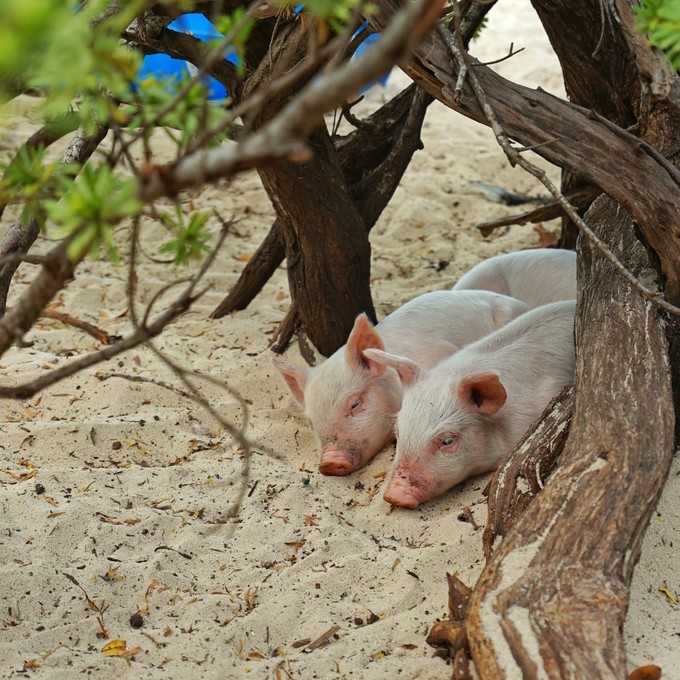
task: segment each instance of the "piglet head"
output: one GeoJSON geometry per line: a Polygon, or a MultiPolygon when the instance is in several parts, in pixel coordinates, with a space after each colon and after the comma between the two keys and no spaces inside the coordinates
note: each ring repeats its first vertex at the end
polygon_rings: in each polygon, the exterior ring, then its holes
{"type": "Polygon", "coordinates": [[[357,318],[347,343],[322,364],[312,369],[299,369],[281,365],[277,365],[294,397],[302,405],[319,442],[321,450],[320,472],[329,475],[345,475],[364,465],[391,439],[394,420],[401,401],[401,385],[393,373],[364,355],[365,351],[371,349],[382,350],[384,346],[379,334],[364,314],[357,318]]]}
{"type": "Polygon", "coordinates": [[[421,371],[418,378],[406,388],[396,427],[397,444],[393,470],[383,497],[390,503],[404,507],[413,508],[451,488],[468,477],[492,469],[498,460],[493,450],[493,429],[499,425],[489,418],[499,411],[506,401],[507,394],[496,373],[475,374],[456,380],[443,367],[430,371],[421,371]]]}

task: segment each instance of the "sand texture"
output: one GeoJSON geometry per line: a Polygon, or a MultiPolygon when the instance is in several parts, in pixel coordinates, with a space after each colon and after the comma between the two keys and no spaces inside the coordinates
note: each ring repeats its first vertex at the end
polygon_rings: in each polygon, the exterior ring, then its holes
{"type": "MultiPolygon", "coordinates": [[[[481,531],[487,513],[482,492],[490,476],[477,477],[416,510],[391,509],[381,496],[394,448],[385,449],[366,468],[343,479],[320,476],[315,438],[270,361],[269,339],[290,305],[285,268],[280,268],[248,309],[216,322],[208,318],[268,231],[274,213],[255,173],[181,196],[186,209],[216,210],[239,220],[206,278],[211,288],[155,341],[156,347],[187,368],[226,382],[247,405],[247,436],[254,442],[247,481],[243,451],[205,410],[179,391],[185,388],[152,350],[144,346],[69,378],[26,401],[0,401],[0,677],[197,678],[449,678],[450,670],[425,642],[427,631],[447,610],[446,571],[473,586],[483,567],[481,531]],[[219,524],[244,483],[247,491],[238,518],[219,524]],[[128,659],[101,651],[115,639],[138,651],[128,659]],[[459,517],[468,505],[479,529],[459,517]],[[309,644],[328,632],[327,641],[310,650],[309,644]],[[135,629],[130,616],[141,614],[143,626],[135,629]]],[[[489,200],[473,183],[482,182],[525,194],[546,194],[533,178],[509,166],[489,131],[434,102],[422,130],[425,150],[417,153],[396,194],[371,234],[373,295],[379,318],[419,293],[450,287],[468,268],[488,256],[541,244],[532,226],[508,227],[482,239],[474,225],[514,210],[489,200]]],[[[625,634],[631,669],[648,662],[662,666],[665,678],[680,678],[680,610],[668,598],[679,591],[680,466],[676,458],[657,516],[653,518],[636,573],[625,634]]],[[[506,76],[561,94],[559,67],[527,1],[496,7],[490,25],[471,51],[484,60],[502,56],[512,40],[526,51],[495,67],[506,76]]],[[[130,333],[125,267],[102,260],[87,260],[52,306],[116,334],[130,333]]],[[[54,321],[42,320],[25,337],[33,346],[0,356],[2,384],[25,382],[101,347],[93,337],[54,321]]],[[[149,222],[143,226],[138,305],[142,310],[158,290],[187,272],[151,261],[166,234],[149,222]]],[[[219,385],[196,379],[211,405],[239,427],[244,422],[243,403],[219,385]]],[[[395,71],[385,87],[372,88],[364,106],[374,108],[408,82],[395,71]]],[[[31,122],[22,117],[2,121],[4,146],[21,141],[31,122]]],[[[25,266],[17,279],[10,304],[24,291],[35,271],[25,266]]],[[[286,362],[304,365],[296,343],[285,354],[286,362]]],[[[122,253],[129,248],[129,228],[116,233],[122,253]]],[[[15,216],[8,212],[0,226],[0,236],[15,216]]],[[[45,252],[51,244],[42,238],[35,252],[45,252]]],[[[556,233],[556,221],[543,226],[556,233]]]]}

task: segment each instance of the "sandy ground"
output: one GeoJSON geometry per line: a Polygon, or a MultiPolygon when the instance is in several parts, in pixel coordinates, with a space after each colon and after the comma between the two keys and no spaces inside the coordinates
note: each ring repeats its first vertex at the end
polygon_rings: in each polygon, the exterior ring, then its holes
{"type": "MultiPolygon", "coordinates": [[[[255,174],[185,196],[185,208],[216,209],[241,219],[206,279],[213,288],[159,338],[156,346],[183,365],[226,382],[248,402],[248,435],[254,443],[246,496],[237,519],[218,525],[244,482],[243,452],[202,408],[172,389],[109,375],[115,373],[181,385],[150,349],[142,347],[66,380],[30,400],[0,402],[0,676],[191,678],[446,678],[451,671],[424,641],[427,631],[447,610],[446,572],[455,572],[471,586],[482,569],[481,531],[458,517],[466,505],[481,526],[486,512],[482,492],[489,476],[473,479],[416,511],[390,509],[380,495],[394,448],[382,451],[367,468],[345,479],[319,476],[314,438],[270,362],[269,338],[289,306],[285,271],[280,268],[249,309],[217,322],[207,319],[266,233],[274,214],[255,174]],[[115,639],[138,651],[128,659],[104,654],[102,650],[115,639]],[[306,644],[327,633],[329,641],[311,650],[306,644]],[[134,628],[130,616],[141,613],[143,627],[134,628]]],[[[470,184],[480,181],[528,194],[544,193],[531,177],[510,168],[487,130],[434,103],[422,131],[425,151],[417,154],[400,187],[373,232],[373,295],[380,318],[418,293],[450,287],[464,271],[484,257],[540,243],[532,227],[513,227],[481,239],[474,224],[506,213],[508,209],[486,199],[470,184]]],[[[678,678],[680,611],[670,600],[678,591],[680,465],[677,458],[656,516],[652,519],[635,577],[625,635],[631,669],[648,662],[662,666],[665,678],[678,678]]],[[[527,2],[516,0],[512,10],[501,6],[473,52],[484,59],[501,57],[511,41],[527,50],[496,68],[516,79],[560,94],[559,69],[527,2]]],[[[126,270],[105,261],[87,261],[57,301],[56,308],[96,324],[111,334],[130,332],[125,293],[126,270]]],[[[100,347],[92,337],[46,320],[29,333],[30,349],[13,349],[0,359],[2,383],[27,381],[100,347]]],[[[168,282],[185,274],[143,258],[139,269],[140,307],[168,282]]],[[[241,405],[226,391],[203,380],[204,394],[233,423],[243,424],[241,405]]],[[[397,74],[367,97],[373,107],[400,89],[406,80],[397,74]]],[[[143,247],[152,255],[164,236],[156,226],[144,225],[143,247]]],[[[18,278],[13,300],[23,291],[32,274],[28,269],[18,278]]],[[[285,354],[287,362],[303,364],[296,346],[285,354]]],[[[22,125],[3,134],[21,139],[22,125]]],[[[121,229],[118,239],[124,249],[129,232],[121,229]]],[[[6,215],[0,233],[13,217],[6,215]]]]}

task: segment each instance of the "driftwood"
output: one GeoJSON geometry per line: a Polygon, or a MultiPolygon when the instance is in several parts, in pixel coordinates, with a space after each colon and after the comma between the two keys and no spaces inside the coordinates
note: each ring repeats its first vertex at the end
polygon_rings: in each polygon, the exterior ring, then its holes
{"type": "MultiPolygon", "coordinates": [[[[536,223],[553,219],[563,216],[564,212],[562,208],[555,200],[532,210],[516,215],[507,216],[476,225],[484,237],[488,236],[497,228],[513,225],[521,225],[529,223],[536,223]]],[[[589,184],[573,191],[565,193],[566,199],[580,211],[586,209],[601,192],[589,184]]],[[[564,236],[559,246],[566,247],[564,236]]]]}
{"type": "MultiPolygon", "coordinates": [[[[628,602],[628,589],[646,526],[661,493],[675,441],[671,365],[677,405],[680,389],[676,321],[666,324],[658,308],[640,296],[639,279],[653,287],[655,271],[660,273],[667,302],[680,303],[680,174],[670,161],[680,148],[680,82],[634,34],[628,3],[533,2],[540,13],[577,98],[587,109],[504,80],[470,57],[468,65],[480,84],[485,99],[507,136],[573,174],[579,182],[596,186],[609,196],[598,199],[588,213],[588,223],[638,279],[632,282],[620,276],[609,260],[583,243],[579,249],[579,303],[577,309],[577,368],[574,389],[575,408],[570,433],[556,471],[525,513],[518,515],[525,502],[511,490],[521,476],[519,461],[506,471],[507,495],[494,522],[514,522],[475,586],[466,628],[476,669],[481,678],[621,678],[627,674],[621,630],[628,602]],[[593,63],[597,52],[607,64],[593,63]]],[[[460,76],[446,36],[439,30],[404,68],[424,89],[450,107],[480,122],[487,122],[478,97],[460,76]]],[[[376,0],[381,10],[375,20],[379,25],[402,3],[391,0],[376,0]]]]}
{"type": "Polygon", "coordinates": [[[488,488],[488,516],[483,538],[484,551],[486,559],[490,560],[496,538],[507,534],[517,519],[541,490],[554,470],[564,447],[569,431],[573,414],[574,391],[571,384],[551,402],[540,419],[532,427],[524,438],[513,448],[496,472],[488,488]]]}
{"type": "MultiPolygon", "coordinates": [[[[619,276],[601,256],[582,247],[580,255],[580,281],[588,281],[588,289],[580,289],[577,319],[577,343],[580,348],[575,381],[575,415],[559,468],[531,507],[531,512],[521,515],[486,567],[472,597],[468,634],[477,670],[482,678],[540,677],[621,678],[627,672],[621,631],[627,607],[628,589],[645,530],[667,476],[673,450],[673,409],[665,326],[656,308],[619,276]]],[[[631,220],[621,229],[621,210],[612,202],[601,198],[589,213],[590,223],[599,225],[599,235],[619,242],[621,256],[633,272],[646,277],[653,273],[646,252],[635,238],[631,220]]]]}

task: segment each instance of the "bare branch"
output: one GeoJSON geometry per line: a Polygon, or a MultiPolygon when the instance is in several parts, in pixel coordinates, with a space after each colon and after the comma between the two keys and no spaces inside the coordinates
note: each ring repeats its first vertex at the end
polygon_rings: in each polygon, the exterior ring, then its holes
{"type": "MultiPolygon", "coordinates": [[[[564,211],[593,245],[597,247],[618,272],[646,298],[668,313],[680,316],[680,309],[666,301],[659,290],[646,287],[620,262],[606,243],[599,238],[586,224],[576,210],[549,178],[545,172],[524,158],[518,150],[513,147],[507,135],[498,120],[474,71],[470,69],[467,78],[499,144],[513,166],[518,165],[535,177],[545,186],[564,211]]],[[[461,70],[465,61],[465,52],[463,44],[440,25],[436,30],[450,48],[452,55],[461,70]]],[[[671,166],[672,170],[668,173],[674,177],[680,177],[677,170],[671,166]]],[[[669,164],[665,160],[664,167],[669,164]]],[[[653,150],[655,155],[659,153],[653,150]]]]}
{"type": "Polygon", "coordinates": [[[161,196],[172,196],[182,189],[204,183],[276,160],[304,160],[309,152],[303,140],[318,123],[319,117],[325,112],[342,104],[350,94],[381,75],[388,68],[405,57],[420,40],[438,16],[441,5],[440,1],[419,0],[397,13],[374,49],[364,53],[357,61],[347,63],[308,86],[271,121],[237,145],[197,152],[181,160],[172,167],[164,166],[150,169],[148,175],[140,182],[139,195],[143,201],[150,202],[161,196]]]}

